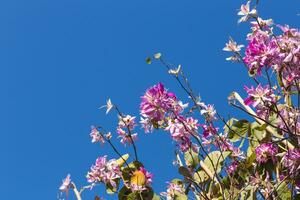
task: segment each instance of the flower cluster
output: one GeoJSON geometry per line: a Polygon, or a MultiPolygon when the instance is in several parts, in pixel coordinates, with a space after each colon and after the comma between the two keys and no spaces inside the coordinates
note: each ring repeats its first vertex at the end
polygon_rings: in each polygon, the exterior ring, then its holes
{"type": "Polygon", "coordinates": [[[273,144],[269,143],[265,143],[261,144],[255,149],[256,157],[257,162],[261,164],[265,163],[269,160],[272,160],[274,163],[276,160],[275,155],[277,154],[278,150],[273,144]]]}
{"type": "Polygon", "coordinates": [[[130,187],[132,191],[141,191],[145,190],[150,186],[152,182],[153,174],[152,174],[145,169],[146,168],[140,167],[138,171],[137,169],[133,174],[130,181],[130,187]]]}
{"type": "Polygon", "coordinates": [[[191,135],[197,133],[198,127],[199,125],[197,120],[191,117],[185,118],[181,116],[179,116],[175,119],[170,119],[168,120],[168,124],[165,130],[170,132],[171,134],[172,139],[178,143],[181,150],[183,151],[187,151],[192,145],[192,143],[190,139],[191,135]]]}
{"type": "Polygon", "coordinates": [[[114,188],[118,187],[117,186],[116,180],[119,178],[121,178],[121,171],[119,166],[115,159],[110,159],[112,160],[107,161],[107,156],[102,156],[104,157],[98,157],[94,165],[92,165],[91,170],[88,172],[87,177],[87,181],[94,184],[97,183],[102,182],[105,184],[109,184],[114,188]]]}
{"type": "Polygon", "coordinates": [[[275,37],[273,32],[273,28],[269,27],[273,24],[272,20],[263,20],[258,17],[256,22],[252,22],[252,33],[248,34],[247,40],[249,40],[249,43],[246,48],[245,55],[246,56],[242,59],[249,68],[249,73],[253,75],[260,75],[263,67],[272,68],[280,75],[282,83],[288,86],[293,83],[294,80],[298,80],[300,77],[300,68],[299,70],[300,62],[300,34],[299,30],[292,28],[288,26],[283,26],[279,25],[277,26],[283,33],[275,37]]]}
{"type": "Polygon", "coordinates": [[[183,111],[183,110],[187,105],[177,100],[175,94],[167,91],[162,83],[158,83],[158,84],[148,89],[145,94],[141,97],[142,101],[140,105],[141,121],[142,126],[145,130],[145,132],[150,132],[154,129],[152,128],[157,128],[165,122],[166,114],[177,114],[183,111]]]}
{"type": "Polygon", "coordinates": [[[132,144],[136,139],[137,141],[137,133],[132,133],[133,130],[136,125],[135,121],[135,117],[133,116],[128,115],[124,116],[119,116],[119,121],[117,129],[118,137],[121,138],[121,143],[126,144],[132,144]]]}
{"type": "Polygon", "coordinates": [[[256,28],[257,26],[258,25],[254,25],[254,29],[252,30],[256,30],[253,33],[248,35],[249,44],[246,48],[245,56],[243,59],[249,68],[249,73],[253,75],[257,74],[260,75],[261,73],[262,67],[267,66],[272,66],[277,64],[279,60],[279,51],[278,46],[274,38],[271,36],[269,31],[264,31],[256,28]]]}

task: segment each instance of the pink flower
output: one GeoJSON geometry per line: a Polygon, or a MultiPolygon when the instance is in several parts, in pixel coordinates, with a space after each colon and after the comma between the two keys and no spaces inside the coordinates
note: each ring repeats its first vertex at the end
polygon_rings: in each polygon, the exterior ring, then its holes
{"type": "Polygon", "coordinates": [[[116,188],[117,186],[116,180],[120,178],[121,178],[121,174],[122,174],[119,166],[116,161],[117,160],[112,159],[108,161],[106,160],[107,156],[103,156],[105,157],[98,157],[94,165],[93,164],[89,173],[88,171],[87,178],[88,182],[95,184],[96,183],[102,182],[105,184],[109,184],[113,187],[116,188]]]}
{"type": "Polygon", "coordinates": [[[255,149],[256,157],[256,159],[260,164],[265,163],[269,160],[271,159],[274,163],[275,161],[275,155],[276,155],[278,151],[276,147],[273,144],[269,143],[263,143],[255,149]]]}
{"type": "Polygon", "coordinates": [[[183,109],[187,106],[186,104],[182,104],[182,102],[178,101],[174,93],[168,92],[164,87],[162,83],[158,83],[158,84],[148,89],[145,94],[141,97],[142,101],[140,105],[140,112],[142,116],[141,121],[142,126],[145,130],[147,132],[151,132],[155,126],[156,129],[157,128],[163,123],[167,114],[177,114],[183,111],[183,109]]]}
{"type": "Polygon", "coordinates": [[[207,125],[206,124],[202,125],[203,131],[203,137],[206,138],[213,135],[216,135],[218,131],[218,128],[215,128],[211,123],[207,125]]]}
{"type": "Polygon", "coordinates": [[[136,139],[137,141],[137,133],[132,133],[136,125],[135,120],[136,117],[128,115],[121,117],[120,115],[119,117],[119,121],[117,129],[118,136],[119,134],[118,138],[121,138],[121,143],[124,144],[132,144],[136,139]]]}
{"type": "Polygon", "coordinates": [[[166,192],[161,192],[160,195],[166,197],[167,199],[168,200],[172,200],[176,198],[176,196],[181,194],[183,195],[185,191],[182,185],[177,184],[170,182],[172,183],[168,183],[167,190],[166,192]]]}
{"type": "Polygon", "coordinates": [[[254,9],[250,10],[250,1],[248,1],[246,5],[242,4],[239,13],[238,11],[238,15],[242,16],[244,16],[240,18],[238,22],[241,23],[239,22],[244,22],[248,21],[251,17],[257,17],[257,13],[256,9],[254,9]]]}
{"type": "Polygon", "coordinates": [[[240,148],[234,146],[228,139],[226,134],[218,134],[215,138],[214,143],[217,148],[219,148],[223,151],[230,151],[232,157],[238,157],[242,159],[246,158],[245,157],[245,156],[241,150],[240,149],[240,148]]]}
{"type": "Polygon", "coordinates": [[[205,118],[207,122],[213,122],[211,121],[218,119],[214,116],[216,115],[216,110],[215,110],[213,105],[207,104],[208,105],[204,104],[206,103],[200,102],[199,101],[198,106],[202,107],[201,108],[201,116],[202,114],[205,118]]]}
{"type": "Polygon", "coordinates": [[[250,89],[246,86],[244,86],[245,89],[248,94],[248,96],[244,101],[245,104],[248,105],[253,105],[253,107],[257,107],[260,103],[260,105],[264,105],[267,103],[275,103],[276,101],[276,99],[273,90],[269,88],[269,86],[262,87],[260,83],[255,89],[252,85],[250,89]]]}
{"type": "Polygon", "coordinates": [[[263,66],[271,66],[276,65],[279,61],[280,63],[279,49],[275,39],[272,38],[268,32],[262,31],[259,29],[253,33],[248,35],[248,40],[251,40],[250,41],[246,49],[245,56],[243,59],[249,68],[249,70],[250,74],[254,75],[258,74],[259,75],[261,74],[261,70],[263,66]]]}
{"type": "Polygon", "coordinates": [[[284,167],[286,167],[288,169],[288,173],[291,174],[295,175],[296,173],[300,174],[300,149],[292,149],[294,150],[289,150],[284,156],[282,159],[284,167]]]}
{"type": "Polygon", "coordinates": [[[100,142],[100,143],[104,144],[105,142],[104,138],[102,136],[96,127],[92,126],[91,128],[91,132],[90,135],[92,139],[92,143],[100,142]]]}
{"type": "Polygon", "coordinates": [[[226,43],[226,46],[222,49],[225,51],[235,52],[239,52],[244,45],[237,45],[237,43],[231,38],[230,38],[228,43],[226,43]]]}
{"type": "Polygon", "coordinates": [[[165,130],[170,132],[171,134],[172,139],[177,142],[181,150],[184,151],[188,150],[192,145],[191,140],[190,141],[191,134],[196,134],[199,125],[197,120],[191,117],[185,118],[181,116],[177,116],[179,117],[175,119],[170,119],[168,120],[168,124],[165,130]]]}
{"type": "Polygon", "coordinates": [[[66,193],[66,195],[68,195],[68,191],[69,191],[71,185],[71,181],[70,174],[68,174],[65,179],[64,179],[62,184],[59,188],[59,190],[66,193]]]}
{"type": "Polygon", "coordinates": [[[227,171],[229,174],[233,174],[236,170],[238,166],[238,162],[236,161],[233,162],[228,166],[227,171]]]}

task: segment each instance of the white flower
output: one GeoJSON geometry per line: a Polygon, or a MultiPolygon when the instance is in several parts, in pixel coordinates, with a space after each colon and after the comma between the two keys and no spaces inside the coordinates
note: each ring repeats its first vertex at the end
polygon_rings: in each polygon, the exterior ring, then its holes
{"type": "Polygon", "coordinates": [[[178,65],[177,69],[171,69],[167,72],[170,74],[174,74],[172,75],[178,76],[179,73],[181,69],[181,65],[178,65]]]}
{"type": "Polygon", "coordinates": [[[224,51],[239,52],[241,49],[242,47],[243,49],[244,45],[237,45],[237,43],[231,38],[229,38],[229,42],[225,44],[227,45],[223,48],[224,51]]]}
{"type": "Polygon", "coordinates": [[[257,13],[256,9],[254,9],[250,10],[250,1],[248,1],[246,5],[242,4],[241,7],[240,11],[238,13],[239,16],[243,16],[239,19],[238,23],[239,21],[239,23],[248,21],[251,17],[257,17],[257,13]]]}
{"type": "Polygon", "coordinates": [[[108,99],[106,105],[100,107],[100,109],[105,108],[106,108],[106,113],[107,115],[114,106],[111,101],[112,100],[108,99]]]}

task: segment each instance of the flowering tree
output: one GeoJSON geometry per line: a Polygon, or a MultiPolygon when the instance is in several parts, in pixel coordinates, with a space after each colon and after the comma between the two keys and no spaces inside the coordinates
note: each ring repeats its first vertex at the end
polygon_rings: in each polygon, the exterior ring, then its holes
{"type": "Polygon", "coordinates": [[[195,95],[180,65],[176,66],[169,64],[159,52],[146,60],[149,65],[155,60],[162,64],[187,95],[189,103],[184,103],[176,97],[175,93],[168,91],[161,82],[147,89],[141,98],[139,118],[121,112],[120,108],[109,99],[104,107],[107,113],[114,111],[118,117],[118,125],[116,129],[117,137],[102,126],[92,126],[90,135],[93,143],[104,143],[106,148],[112,148],[118,158],[110,159],[105,155],[96,159],[86,176],[88,184],[79,190],[68,174],[59,189],[68,197],[69,189],[73,191],[78,200],[81,200],[81,193],[87,189],[91,189],[96,185],[101,184],[106,187],[107,193],[117,193],[120,200],[136,199],[143,200],[173,199],[177,200],[192,199],[230,199],[295,199],[300,198],[300,118],[300,32],[296,29],[276,24],[270,19],[265,20],[260,18],[256,9],[258,2],[248,2],[242,5],[238,13],[241,17],[238,22],[250,22],[250,32],[246,38],[248,43],[243,54],[242,49],[245,45],[238,45],[231,37],[223,50],[230,52],[231,56],[227,60],[239,63],[246,67],[253,85],[244,87],[247,96],[243,98],[236,92],[232,92],[228,99],[230,105],[247,114],[250,118],[244,119],[225,119],[214,109],[213,105],[202,102],[199,96],[195,95]],[[166,192],[155,193],[151,187],[152,175],[144,165],[137,151],[136,142],[138,135],[135,130],[138,125],[147,133],[162,130],[168,132],[176,144],[176,163],[180,179],[170,180],[167,184],[166,192]],[[123,144],[133,147],[134,156],[121,155],[114,144],[118,140],[123,144]]]}

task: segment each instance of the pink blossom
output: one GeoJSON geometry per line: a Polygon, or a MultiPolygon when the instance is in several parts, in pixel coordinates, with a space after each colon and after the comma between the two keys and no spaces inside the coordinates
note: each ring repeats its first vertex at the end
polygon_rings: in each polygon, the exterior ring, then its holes
{"type": "Polygon", "coordinates": [[[241,22],[245,22],[249,20],[249,19],[253,17],[257,17],[257,13],[256,9],[254,9],[250,10],[250,1],[248,1],[247,4],[243,5],[245,4],[242,4],[239,12],[238,11],[238,15],[242,16],[239,20],[238,22],[240,23],[241,22]]]}
{"type": "Polygon", "coordinates": [[[92,143],[94,143],[99,142],[103,144],[104,142],[105,144],[105,140],[104,139],[96,127],[92,126],[91,129],[91,131],[90,135],[92,139],[92,143]]]}
{"type": "Polygon", "coordinates": [[[249,68],[250,73],[256,75],[256,74],[260,75],[261,74],[261,70],[263,66],[272,66],[277,64],[280,59],[279,53],[279,49],[275,39],[272,38],[268,32],[258,29],[258,30],[248,36],[248,40],[251,40],[246,48],[245,56],[243,59],[249,68]]]}
{"type": "Polygon", "coordinates": [[[256,159],[260,164],[265,163],[269,160],[271,159],[274,163],[276,161],[275,156],[277,153],[278,152],[277,147],[270,143],[263,143],[255,149],[256,157],[256,159]]]}
{"type": "Polygon", "coordinates": [[[168,183],[167,190],[166,192],[161,192],[160,195],[166,197],[167,199],[168,200],[172,200],[176,198],[176,196],[182,194],[183,196],[184,192],[185,192],[183,187],[182,186],[182,185],[177,184],[170,182],[172,183],[168,183]]]}
{"type": "Polygon", "coordinates": [[[195,134],[198,129],[199,123],[198,125],[198,120],[195,119],[191,117],[185,118],[181,116],[177,116],[179,117],[175,119],[170,119],[169,118],[167,127],[165,129],[166,131],[170,131],[172,139],[178,143],[181,150],[184,151],[188,150],[191,146],[192,144],[190,139],[191,135],[191,134],[195,134]]]}
{"type": "Polygon", "coordinates": [[[207,104],[208,105],[204,104],[206,103],[200,102],[198,104],[201,108],[201,116],[202,114],[205,118],[207,122],[213,122],[211,121],[218,119],[214,116],[216,115],[216,110],[215,110],[213,105],[207,104]]]}
{"type": "Polygon", "coordinates": [[[95,183],[102,182],[105,184],[109,184],[113,187],[116,188],[117,185],[116,180],[119,178],[121,178],[121,174],[122,174],[119,166],[115,159],[110,159],[112,160],[107,161],[107,156],[102,156],[104,157],[98,157],[94,165],[92,165],[91,170],[88,172],[87,177],[88,182],[95,184],[95,183]]]}
{"type": "Polygon", "coordinates": [[[244,101],[245,104],[248,105],[253,105],[253,107],[257,107],[260,103],[260,105],[264,105],[267,103],[271,103],[271,104],[276,102],[276,99],[273,90],[269,88],[269,86],[262,87],[260,83],[255,89],[252,85],[249,89],[247,86],[244,86],[245,89],[248,94],[248,96],[244,101]]]}
{"type": "Polygon", "coordinates": [[[171,114],[175,113],[176,114],[182,112],[186,105],[179,101],[177,101],[175,94],[167,91],[162,83],[158,83],[158,84],[148,89],[145,94],[141,97],[142,101],[140,107],[140,112],[142,116],[141,121],[142,127],[146,130],[144,131],[148,132],[152,131],[154,127],[158,127],[164,122],[166,114],[171,114]]]}
{"type": "Polygon", "coordinates": [[[62,184],[59,188],[60,191],[65,192],[68,196],[68,192],[69,190],[71,185],[71,181],[70,174],[68,174],[65,179],[64,179],[62,184]]]}
{"type": "Polygon", "coordinates": [[[132,144],[136,139],[137,141],[137,133],[132,133],[136,125],[135,120],[136,117],[128,115],[124,116],[119,116],[119,121],[117,129],[118,136],[119,134],[118,138],[121,138],[121,143],[126,144],[132,144]]]}
{"type": "Polygon", "coordinates": [[[226,45],[223,49],[224,51],[239,52],[244,45],[237,45],[237,43],[231,38],[230,38],[228,43],[226,43],[226,45]]]}
{"type": "Polygon", "coordinates": [[[284,167],[286,167],[288,169],[288,173],[291,174],[295,174],[297,171],[299,175],[300,173],[300,149],[295,149],[291,150],[288,150],[288,151],[284,156],[282,159],[284,167]]]}
{"type": "Polygon", "coordinates": [[[233,162],[228,166],[227,171],[229,174],[233,174],[236,170],[238,166],[238,162],[236,161],[233,162]]]}
{"type": "Polygon", "coordinates": [[[218,131],[218,128],[215,128],[211,123],[207,125],[205,124],[200,126],[203,128],[203,137],[206,138],[210,136],[216,135],[218,131]]]}

